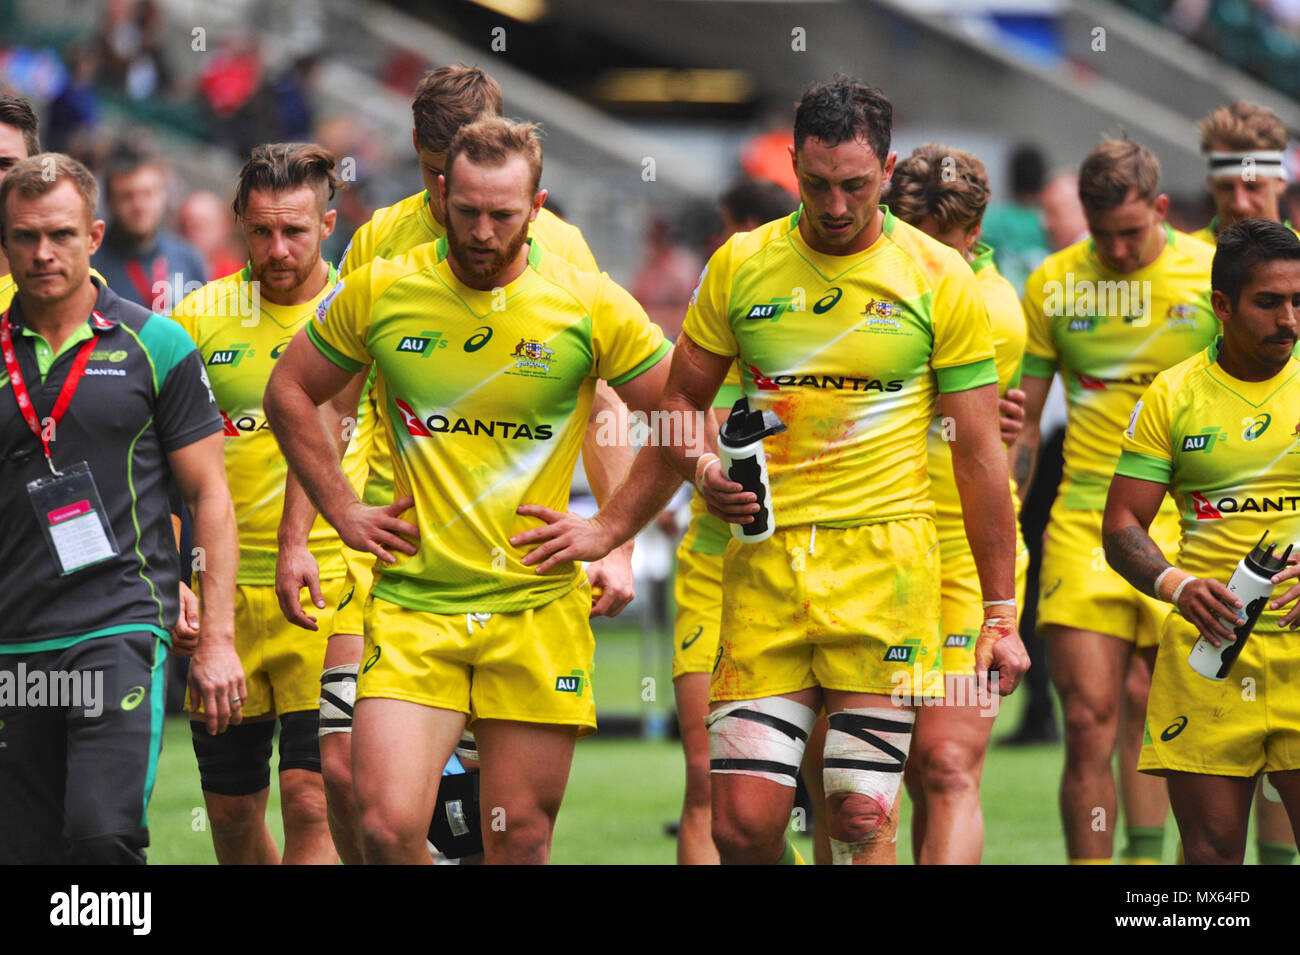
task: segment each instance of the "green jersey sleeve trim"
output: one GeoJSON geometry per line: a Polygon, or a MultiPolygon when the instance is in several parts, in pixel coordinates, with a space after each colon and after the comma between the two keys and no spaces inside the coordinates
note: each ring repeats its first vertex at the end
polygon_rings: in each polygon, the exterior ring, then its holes
{"type": "Polygon", "coordinates": [[[714,399],[712,407],[717,408],[725,408],[730,409],[744,394],[742,385],[723,383],[714,399]]]}
{"type": "Polygon", "coordinates": [[[1172,477],[1172,463],[1157,457],[1127,449],[1123,449],[1119,458],[1115,471],[1116,475],[1168,485],[1172,477]]]}
{"type": "Polygon", "coordinates": [[[951,393],[969,390],[988,384],[997,384],[998,380],[995,359],[992,357],[964,365],[935,369],[939,390],[943,393],[951,393]]]}
{"type": "Polygon", "coordinates": [[[1011,379],[1008,386],[1009,389],[1019,389],[1021,384],[1021,379],[1024,372],[1024,357],[1022,354],[1022,359],[1011,379]]]}
{"type": "Polygon", "coordinates": [[[613,379],[608,379],[608,384],[614,387],[622,385],[635,378],[656,364],[670,350],[671,344],[665,339],[649,356],[629,371],[613,379]]]}
{"type": "Polygon", "coordinates": [[[1051,359],[1025,352],[1022,362],[1020,375],[1049,379],[1053,377],[1057,369],[1057,363],[1051,359]]]}
{"type": "Polygon", "coordinates": [[[971,265],[972,271],[977,274],[984,269],[994,264],[994,251],[993,247],[983,242],[979,242],[974,246],[975,258],[971,265]]]}
{"type": "Polygon", "coordinates": [[[155,393],[159,392],[170,371],[198,347],[182,326],[174,320],[153,313],[142,326],[138,334],[138,339],[148,354],[153,367],[154,375],[155,393]]]}
{"type": "Polygon", "coordinates": [[[307,336],[312,343],[328,360],[347,371],[355,373],[365,367],[363,364],[340,352],[327,342],[323,338],[313,324],[307,324],[307,336]]]}

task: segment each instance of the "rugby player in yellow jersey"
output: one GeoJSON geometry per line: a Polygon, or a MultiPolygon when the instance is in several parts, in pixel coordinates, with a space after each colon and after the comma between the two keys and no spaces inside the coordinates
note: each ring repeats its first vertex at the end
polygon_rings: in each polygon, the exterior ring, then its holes
{"type": "MultiPolygon", "coordinates": [[[[926,475],[926,434],[939,392],[956,426],[957,483],[963,499],[980,499],[965,515],[987,608],[976,650],[977,671],[1000,670],[1000,692],[1013,691],[1029,661],[1016,633],[1014,610],[1015,532],[1005,453],[998,438],[996,376],[992,338],[973,272],[957,253],[891,216],[878,199],[897,158],[889,149],[892,108],[881,92],[840,74],[806,91],[796,111],[792,155],[803,204],[793,215],[730,239],[712,256],[684,323],[660,412],[682,416],[706,411],[737,355],[750,405],[776,414],[789,430],[765,439],[775,534],[758,544],[731,540],[724,558],[721,637],[711,685],[710,734],[713,837],[724,863],[790,863],[798,860],[785,838],[798,766],[819,705],[828,710],[824,779],[832,853],[837,863],[862,863],[891,838],[889,821],[910,743],[914,695],[943,692],[933,679],[940,638],[938,545],[926,475]],[[799,293],[811,306],[801,311],[789,307],[799,293]]],[[[692,478],[717,516],[747,525],[759,509],[756,495],[724,477],[715,455],[693,456],[683,447],[666,447],[675,470],[692,478]]],[[[546,542],[528,560],[584,556],[595,539],[622,540],[619,513],[602,513],[589,523],[565,518],[515,539],[546,542]]],[[[642,516],[637,500],[625,513],[642,516]]]]}
{"type": "MultiPolygon", "coordinates": [[[[1212,245],[1216,243],[1218,232],[1248,218],[1262,218],[1282,222],[1280,203],[1286,188],[1286,175],[1281,158],[1289,139],[1286,128],[1277,115],[1265,107],[1242,101],[1238,101],[1215,110],[1198,123],[1202,152],[1207,158],[1207,186],[1215,204],[1216,214],[1208,225],[1192,235],[1212,245]]],[[[1260,864],[1291,865],[1296,857],[1295,838],[1283,806],[1276,802],[1272,798],[1257,799],[1256,838],[1260,864]]]]}
{"type": "MultiPolygon", "coordinates": [[[[1283,615],[1280,608],[1300,597],[1300,587],[1273,594],[1221,682],[1192,670],[1187,659],[1200,634],[1220,647],[1248,611],[1226,585],[1237,563],[1266,533],[1278,552],[1300,543],[1300,510],[1295,493],[1300,481],[1300,366],[1293,353],[1300,325],[1300,242],[1289,229],[1271,220],[1249,219],[1221,231],[1213,266],[1213,307],[1223,326],[1222,336],[1206,349],[1158,375],[1133,408],[1107,501],[1104,528],[1106,558],[1133,586],[1176,605],[1165,620],[1149,698],[1140,769],[1165,777],[1188,864],[1241,864],[1244,855],[1249,811],[1258,776],[1266,773],[1279,792],[1293,825],[1300,824],[1300,693],[1293,678],[1300,665],[1300,608],[1283,615]],[[1168,492],[1177,504],[1182,540],[1173,566],[1147,531],[1168,492]]],[[[1273,578],[1276,583],[1300,576],[1295,561],[1273,578]]]]}
{"type": "MultiPolygon", "coordinates": [[[[1101,539],[1101,517],[1124,426],[1134,403],[1155,375],[1209,345],[1219,327],[1209,303],[1210,246],[1173,230],[1163,221],[1169,199],[1158,191],[1159,162],[1149,150],[1127,139],[1102,141],[1083,162],[1077,187],[1092,237],[1053,254],[1028,280],[1023,304],[1029,331],[1021,385],[1027,395],[1025,427],[1014,453],[1015,478],[1022,494],[1029,483],[1039,435],[1038,422],[1053,375],[1062,373],[1067,395],[1064,477],[1051,514],[1044,543],[1038,621],[1049,646],[1052,676],[1063,706],[1067,754],[1059,795],[1069,860],[1079,863],[1110,862],[1117,814],[1112,756],[1118,740],[1128,842],[1124,855],[1132,861],[1160,861],[1168,800],[1161,783],[1136,773],[1150,671],[1166,606],[1137,591],[1105,564],[1101,539]]],[[[1168,507],[1154,523],[1151,536],[1170,553],[1177,542],[1177,515],[1168,507]]]]}
{"type": "Polygon", "coordinates": [[[1238,101],[1217,109],[1197,123],[1202,152],[1207,161],[1207,187],[1215,203],[1215,215],[1206,227],[1191,235],[1213,246],[1220,231],[1245,219],[1258,217],[1281,222],[1280,201],[1286,189],[1286,174],[1281,160],[1289,138],[1286,128],[1277,115],[1265,107],[1243,101],[1238,101]]]}
{"type": "MultiPolygon", "coordinates": [[[[976,568],[963,524],[950,448],[950,425],[941,408],[929,427],[928,467],[940,549],[942,661],[947,697],[941,705],[919,707],[916,715],[913,744],[904,779],[913,802],[912,829],[914,859],[921,864],[978,864],[982,855],[984,826],[980,800],[982,766],[996,712],[987,694],[982,701],[973,675],[975,643],[983,616],[976,568]]],[[[997,272],[991,247],[979,241],[981,220],[990,196],[984,164],[970,153],[929,142],[895,165],[887,199],[892,214],[960,253],[974,271],[992,329],[1000,394],[1018,382],[1026,335],[1025,320],[1015,288],[997,272]]],[[[1023,598],[1029,554],[1016,527],[1016,617],[1023,598]]]]}
{"type": "MultiPolygon", "coordinates": [[[[502,90],[493,78],[480,69],[458,65],[434,68],[423,76],[414,97],[412,138],[426,189],[378,212],[354,234],[339,264],[341,278],[376,258],[392,259],[445,235],[445,216],[437,188],[451,139],[461,127],[481,117],[502,114],[502,90]]],[[[371,587],[373,556],[348,552],[348,580],[340,592],[337,612],[325,633],[328,643],[322,683],[321,756],[332,833],[344,862],[359,865],[362,854],[351,769],[350,738],[356,678],[362,655],[363,607],[371,587]]],[[[324,607],[315,562],[305,545],[306,532],[316,514],[294,480],[289,483],[277,575],[278,593],[287,618],[312,630],[318,625],[302,609],[298,596],[305,587],[318,607],[324,607]]],[[[597,441],[597,417],[605,412],[620,421],[618,396],[602,381],[598,383],[581,458],[595,496],[602,504],[626,473],[633,457],[629,442],[597,441]]],[[[392,468],[382,418],[377,412],[383,381],[377,381],[366,391],[373,431],[353,434],[352,447],[360,446],[369,470],[363,498],[367,504],[382,505],[393,502],[392,468]]],[[[593,615],[615,616],[634,598],[630,543],[586,569],[593,588],[593,615]]],[[[578,229],[543,208],[530,227],[530,239],[584,271],[599,272],[596,261],[578,229]]],[[[452,343],[443,336],[420,337],[429,358],[446,356],[452,343]]],[[[474,736],[467,730],[456,755],[469,770],[476,766],[474,736]]]]}
{"type": "MultiPolygon", "coordinates": [[[[662,393],[670,347],[632,298],[603,275],[582,272],[529,239],[529,226],[542,206],[541,150],[534,127],[489,117],[459,129],[449,148],[441,195],[447,214],[448,235],[391,261],[378,260],[350,274],[318,311],[319,320],[290,344],[267,389],[268,414],[292,467],[317,505],[349,544],[384,560],[366,607],[364,663],[358,680],[352,753],[366,862],[429,862],[425,839],[436,793],[430,784],[452,753],[471,712],[480,754],[484,850],[486,862],[545,862],[577,735],[594,730],[590,591],[579,567],[567,562],[548,575],[535,572],[513,540],[533,522],[515,512],[527,500],[562,509],[587,424],[596,376],[608,379],[632,408],[648,412],[662,393]],[[367,507],[349,488],[314,409],[372,361],[378,365],[398,502],[386,508],[367,507]],[[424,359],[401,345],[431,328],[454,342],[457,351],[430,373],[424,359]]],[[[656,449],[649,448],[634,474],[670,495],[677,485],[656,449]]]]}
{"type": "MultiPolygon", "coordinates": [[[[220,736],[209,736],[195,720],[192,735],[217,858],[221,864],[278,863],[281,856],[265,823],[272,741],[279,718],[279,774],[286,863],[334,863],[337,857],[328,828],[317,738],[319,678],[325,647],[320,635],[289,625],[279,611],[275,589],[277,534],[288,468],[262,413],[262,397],[275,362],[333,285],[333,270],[321,256],[321,243],[333,230],[337,212],[326,209],[337,185],[334,157],[313,144],[276,144],[256,147],[241,172],[233,206],[248,246],[249,262],[243,271],[208,284],[179,303],[172,315],[197,343],[226,428],[225,460],[240,536],[235,645],[244,669],[248,697],[242,701],[243,723],[220,736]]],[[[311,528],[307,542],[320,566],[323,592],[334,600],[344,581],[345,571],[338,534],[321,519],[311,528]]],[[[362,456],[354,454],[347,464],[352,482],[360,488],[362,456]]],[[[356,413],[358,394],[355,389],[342,399],[356,413]]]]}

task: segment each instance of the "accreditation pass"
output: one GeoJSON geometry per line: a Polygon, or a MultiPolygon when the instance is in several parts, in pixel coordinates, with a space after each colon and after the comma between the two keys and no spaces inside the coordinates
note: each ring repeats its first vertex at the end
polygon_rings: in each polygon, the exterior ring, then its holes
{"type": "Polygon", "coordinates": [[[65,576],[115,556],[119,552],[87,462],[79,462],[57,473],[29,482],[27,488],[47,543],[65,576]]]}

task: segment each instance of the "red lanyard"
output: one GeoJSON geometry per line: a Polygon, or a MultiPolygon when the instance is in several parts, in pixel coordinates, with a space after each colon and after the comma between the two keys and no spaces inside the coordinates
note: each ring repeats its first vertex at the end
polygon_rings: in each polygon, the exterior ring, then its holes
{"type": "MultiPolygon", "coordinates": [[[[142,267],[135,259],[126,260],[125,269],[129,278],[135,286],[140,297],[138,302],[147,308],[152,308],[151,303],[154,297],[154,288],[161,282],[166,282],[168,267],[166,257],[158,256],[152,260],[151,269],[153,276],[152,285],[146,276],[142,267]]],[[[174,303],[167,302],[165,308],[169,310],[174,303]]]]}
{"type": "MultiPolygon", "coordinates": [[[[37,417],[18,363],[13,344],[9,309],[0,320],[0,348],[19,409],[30,429],[41,441],[51,473],[58,474],[53,464],[49,444],[40,422],[37,417]]],[[[96,334],[82,346],[78,352],[48,419],[56,428],[72,399],[97,340],[96,334]]],[[[91,314],[102,324],[103,320],[97,311],[91,314]]]]}

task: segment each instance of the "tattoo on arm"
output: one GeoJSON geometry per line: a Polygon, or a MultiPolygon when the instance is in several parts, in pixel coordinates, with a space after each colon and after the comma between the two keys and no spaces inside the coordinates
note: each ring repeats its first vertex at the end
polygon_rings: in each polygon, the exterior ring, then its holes
{"type": "Polygon", "coordinates": [[[1132,585],[1146,595],[1154,597],[1153,585],[1155,578],[1170,565],[1148,533],[1140,527],[1131,525],[1112,532],[1104,537],[1104,549],[1107,562],[1132,585]]]}

